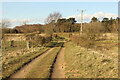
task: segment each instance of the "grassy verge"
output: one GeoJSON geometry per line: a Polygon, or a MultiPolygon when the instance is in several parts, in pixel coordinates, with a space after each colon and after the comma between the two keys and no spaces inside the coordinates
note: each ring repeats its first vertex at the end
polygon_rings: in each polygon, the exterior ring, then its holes
{"type": "Polygon", "coordinates": [[[103,40],[105,41],[102,40],[100,41],[96,41],[96,43],[101,43],[99,42],[106,43],[118,43],[118,41],[116,40],[105,40],[107,41],[103,40]]]}
{"type": "Polygon", "coordinates": [[[63,43],[58,43],[60,44],[57,44],[55,48],[48,54],[38,62],[38,64],[33,67],[29,73],[29,74],[26,75],[26,78],[49,78],[50,74],[50,72],[53,62],[55,58],[63,43]]]}
{"type": "Polygon", "coordinates": [[[66,41],[68,41],[70,37],[70,35],[69,37],[70,33],[57,33],[57,35],[63,38],[65,38],[66,41]]]}
{"type": "Polygon", "coordinates": [[[25,45],[27,45],[27,41],[14,41],[14,46],[12,47],[8,45],[10,45],[10,41],[2,41],[2,51],[3,55],[8,55],[6,54],[17,50],[26,49],[27,46],[25,45]]]}
{"type": "MultiPolygon", "coordinates": [[[[99,53],[95,51],[93,51],[90,49],[81,48],[80,46],[76,46],[70,42],[68,42],[67,44],[66,42],[65,55],[65,65],[66,63],[65,67],[66,65],[65,69],[65,73],[66,77],[71,78],[117,78],[118,76],[118,61],[117,59],[119,58],[115,57],[117,58],[107,55],[107,53],[101,52],[103,53],[99,53]]],[[[113,54],[117,56],[117,53],[113,54]]]]}
{"type": "MultiPolygon", "coordinates": [[[[10,57],[5,59],[2,63],[2,71],[3,69],[2,73],[2,77],[4,78],[8,77],[12,74],[14,73],[23,66],[27,63],[28,63],[38,56],[42,54],[42,53],[46,51],[51,47],[37,47],[39,48],[35,48],[35,50],[31,49],[26,52],[24,52],[26,53],[22,55],[12,56],[10,57]],[[33,51],[30,51],[31,50],[33,51]]],[[[53,46],[57,43],[55,42],[51,42],[51,43],[47,45],[49,46],[53,46]]],[[[15,54],[17,54],[16,52],[15,54]]]]}

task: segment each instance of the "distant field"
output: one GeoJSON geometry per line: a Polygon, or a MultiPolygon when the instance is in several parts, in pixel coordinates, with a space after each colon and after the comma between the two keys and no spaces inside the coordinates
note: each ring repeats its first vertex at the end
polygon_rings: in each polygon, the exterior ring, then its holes
{"type": "Polygon", "coordinates": [[[66,77],[71,78],[117,78],[118,76],[118,48],[117,46],[111,46],[110,50],[101,50],[101,52],[97,52],[96,50],[88,49],[83,48],[79,46],[76,46],[70,42],[68,42],[67,44],[66,42],[65,57],[65,65],[66,63],[65,69],[65,73],[66,77]]]}

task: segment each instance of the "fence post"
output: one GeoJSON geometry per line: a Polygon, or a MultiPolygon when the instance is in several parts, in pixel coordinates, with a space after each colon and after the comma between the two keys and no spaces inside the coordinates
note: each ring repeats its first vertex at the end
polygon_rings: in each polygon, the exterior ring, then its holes
{"type": "Polygon", "coordinates": [[[30,41],[27,41],[27,49],[31,48],[30,47],[30,41]]]}
{"type": "Polygon", "coordinates": [[[13,46],[14,46],[14,40],[10,41],[10,47],[13,46]]]}

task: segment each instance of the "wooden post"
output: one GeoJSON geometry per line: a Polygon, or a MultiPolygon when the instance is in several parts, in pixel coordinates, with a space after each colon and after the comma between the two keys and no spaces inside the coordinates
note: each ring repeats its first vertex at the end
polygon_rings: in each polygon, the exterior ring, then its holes
{"type": "Polygon", "coordinates": [[[10,42],[10,47],[14,46],[14,40],[13,40],[11,41],[10,42]]]}
{"type": "Polygon", "coordinates": [[[2,45],[2,40],[1,38],[0,48],[2,48],[3,44],[2,45]]]}
{"type": "Polygon", "coordinates": [[[28,40],[27,45],[27,49],[30,49],[30,42],[28,40]]]}

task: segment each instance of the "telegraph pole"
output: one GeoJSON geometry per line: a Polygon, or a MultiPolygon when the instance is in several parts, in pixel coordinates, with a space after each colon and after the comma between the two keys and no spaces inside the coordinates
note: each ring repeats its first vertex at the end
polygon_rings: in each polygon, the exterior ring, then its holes
{"type": "MultiPolygon", "coordinates": [[[[83,20],[83,10],[81,10],[81,23],[80,32],[79,32],[81,36],[83,32],[83,24],[82,26],[83,20]]],[[[78,8],[77,11],[80,11],[78,8]]],[[[85,9],[84,11],[86,11],[85,9]]]]}
{"type": "Polygon", "coordinates": [[[80,35],[82,35],[82,24],[83,14],[83,10],[81,10],[81,30],[80,28],[81,32],[80,30],[80,35]]]}

